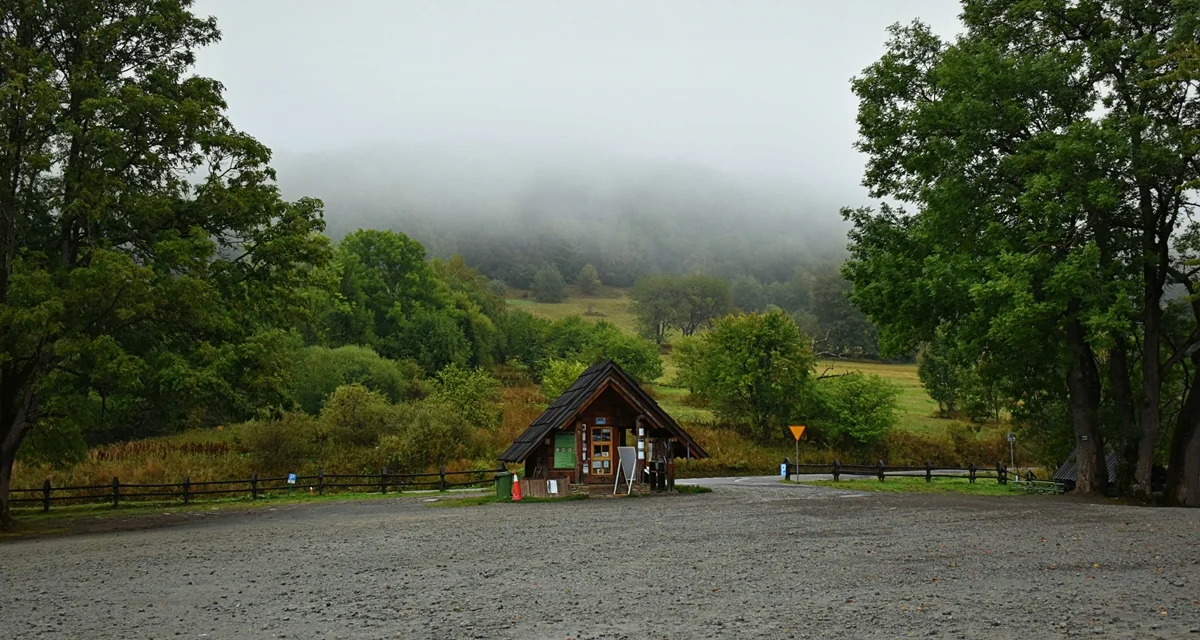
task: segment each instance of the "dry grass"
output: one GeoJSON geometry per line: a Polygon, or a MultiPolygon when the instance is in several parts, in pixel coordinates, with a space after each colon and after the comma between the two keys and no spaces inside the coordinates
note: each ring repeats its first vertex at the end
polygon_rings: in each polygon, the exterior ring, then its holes
{"type": "MultiPolygon", "coordinates": [[[[14,488],[38,488],[48,478],[54,486],[90,486],[109,485],[116,476],[125,484],[180,483],[186,475],[194,482],[246,478],[260,470],[238,442],[238,426],[226,428],[194,430],[167,437],[93,447],[81,463],[63,468],[17,462],[13,469],[14,488]]],[[[446,465],[448,471],[495,468],[497,456],[545,409],[546,400],[534,386],[523,386],[503,389],[504,415],[501,427],[495,432],[480,430],[478,435],[485,443],[489,454],[474,460],[456,460],[446,465]]],[[[383,462],[376,448],[335,445],[324,451],[321,464],[311,461],[291,470],[302,475],[315,474],[319,466],[327,473],[377,473],[383,462]]]]}

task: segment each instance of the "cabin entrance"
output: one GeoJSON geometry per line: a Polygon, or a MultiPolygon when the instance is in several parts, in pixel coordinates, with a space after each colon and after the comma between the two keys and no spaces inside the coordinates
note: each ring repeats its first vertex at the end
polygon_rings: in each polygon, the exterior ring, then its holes
{"type": "Polygon", "coordinates": [[[590,427],[590,454],[591,476],[611,477],[613,472],[614,449],[613,430],[610,426],[594,425],[590,427]]]}

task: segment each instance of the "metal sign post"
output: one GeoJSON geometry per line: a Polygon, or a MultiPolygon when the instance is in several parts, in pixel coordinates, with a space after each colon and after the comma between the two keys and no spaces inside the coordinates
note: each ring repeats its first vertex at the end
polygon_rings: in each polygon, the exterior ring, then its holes
{"type": "Polygon", "coordinates": [[[795,465],[796,475],[796,481],[799,482],[799,463],[798,448],[799,442],[806,428],[804,425],[791,425],[789,428],[795,440],[795,457],[792,463],[795,465]]]}
{"type": "Polygon", "coordinates": [[[1010,467],[1015,469],[1014,443],[1016,439],[1016,435],[1012,432],[1007,433],[1007,438],[1010,448],[1010,467]]]}

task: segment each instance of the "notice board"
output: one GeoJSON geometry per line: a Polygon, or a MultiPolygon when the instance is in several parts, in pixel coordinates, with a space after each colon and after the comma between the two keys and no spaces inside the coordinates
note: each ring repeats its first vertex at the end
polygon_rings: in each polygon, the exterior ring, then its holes
{"type": "Polygon", "coordinates": [[[575,435],[572,431],[571,433],[565,433],[555,434],[553,467],[556,469],[574,469],[576,460],[575,449],[576,442],[575,435]]]}

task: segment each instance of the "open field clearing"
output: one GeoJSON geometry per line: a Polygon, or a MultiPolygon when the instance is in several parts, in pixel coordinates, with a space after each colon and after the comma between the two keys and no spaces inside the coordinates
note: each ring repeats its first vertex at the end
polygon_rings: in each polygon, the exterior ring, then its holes
{"type": "Polygon", "coordinates": [[[635,318],[630,311],[630,299],[623,289],[603,287],[597,296],[581,296],[576,286],[567,286],[566,297],[561,303],[540,303],[535,301],[531,295],[527,298],[511,297],[506,300],[510,309],[519,309],[553,321],[572,316],[579,316],[592,321],[605,320],[614,324],[627,333],[634,334],[636,330],[635,318]]]}
{"type": "MultiPolygon", "coordinates": [[[[943,433],[952,421],[936,417],[937,405],[926,393],[918,378],[915,364],[897,364],[835,360],[823,360],[818,363],[817,373],[831,375],[855,371],[880,376],[898,385],[901,390],[900,402],[901,414],[898,428],[918,433],[937,434],[943,433]]],[[[635,319],[629,308],[630,299],[623,289],[605,287],[599,295],[583,297],[574,286],[567,288],[567,297],[562,303],[537,303],[531,299],[511,298],[507,300],[510,308],[524,310],[541,317],[556,320],[575,315],[591,320],[608,320],[630,334],[636,333],[635,319]]],[[[682,390],[667,388],[659,388],[659,401],[676,419],[684,421],[711,420],[711,412],[684,405],[680,402],[682,390]]],[[[660,386],[669,385],[675,378],[677,369],[669,354],[664,359],[664,374],[658,382],[660,386]]]]}
{"type": "Polygon", "coordinates": [[[122,531],[0,543],[0,583],[4,584],[0,623],[6,638],[618,638],[892,638],[910,636],[1014,638],[1113,637],[1182,638],[1199,627],[1200,521],[1194,511],[1091,505],[1060,498],[866,494],[797,485],[717,486],[712,494],[435,509],[414,498],[306,504],[217,515],[189,514],[147,531],[136,517],[115,525],[122,531]]]}

